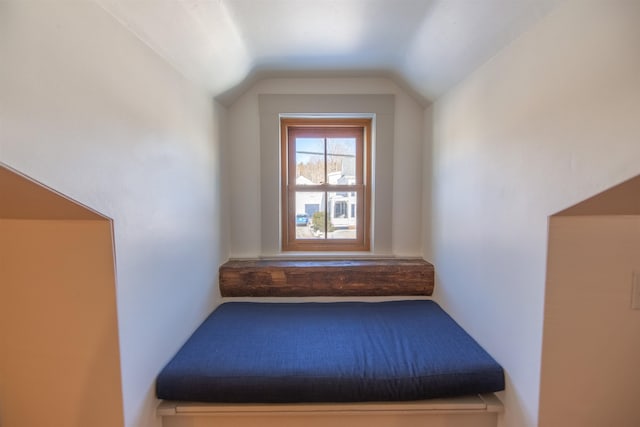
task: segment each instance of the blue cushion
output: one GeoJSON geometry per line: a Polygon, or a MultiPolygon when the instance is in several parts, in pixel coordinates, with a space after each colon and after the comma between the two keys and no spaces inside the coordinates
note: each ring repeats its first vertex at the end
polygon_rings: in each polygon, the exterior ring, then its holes
{"type": "Polygon", "coordinates": [[[158,376],[156,389],[158,398],[170,400],[211,402],[337,402],[413,400],[500,391],[505,387],[502,367],[488,354],[433,301],[414,301],[315,303],[263,303],[233,302],[222,304],[200,326],[158,376]]]}

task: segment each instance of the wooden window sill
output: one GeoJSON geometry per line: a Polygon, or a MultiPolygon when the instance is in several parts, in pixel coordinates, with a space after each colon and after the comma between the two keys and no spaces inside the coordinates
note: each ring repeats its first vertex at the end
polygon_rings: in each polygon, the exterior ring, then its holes
{"type": "Polygon", "coordinates": [[[323,296],[431,296],[434,286],[434,266],[423,259],[411,258],[392,258],[387,259],[321,260],[231,260],[221,266],[219,272],[220,291],[223,297],[300,297],[323,296]]]}

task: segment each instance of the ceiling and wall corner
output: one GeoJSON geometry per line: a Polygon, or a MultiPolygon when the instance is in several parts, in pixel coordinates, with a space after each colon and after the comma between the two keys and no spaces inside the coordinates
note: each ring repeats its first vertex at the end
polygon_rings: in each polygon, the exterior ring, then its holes
{"type": "Polygon", "coordinates": [[[242,91],[260,79],[279,77],[299,77],[302,72],[307,77],[353,76],[390,77],[409,87],[427,103],[440,96],[548,13],[563,0],[302,0],[189,0],[177,1],[135,0],[96,0],[101,6],[187,77],[230,105],[242,91]]]}

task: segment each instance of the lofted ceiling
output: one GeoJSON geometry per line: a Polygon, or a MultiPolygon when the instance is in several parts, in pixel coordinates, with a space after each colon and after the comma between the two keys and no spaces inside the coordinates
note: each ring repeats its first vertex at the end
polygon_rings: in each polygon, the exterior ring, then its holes
{"type": "Polygon", "coordinates": [[[261,76],[330,75],[374,75],[392,77],[407,85],[426,101],[435,99],[512,41],[559,4],[563,0],[95,0],[106,10],[188,78],[229,102],[233,100],[228,94],[261,76]]]}

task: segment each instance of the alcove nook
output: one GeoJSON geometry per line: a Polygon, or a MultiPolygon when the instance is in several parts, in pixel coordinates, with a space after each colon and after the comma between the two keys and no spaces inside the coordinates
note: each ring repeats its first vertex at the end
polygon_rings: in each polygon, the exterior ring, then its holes
{"type": "Polygon", "coordinates": [[[124,425],[115,290],[114,251],[111,220],[0,164],[0,337],[0,425],[45,426],[55,420],[55,424],[73,427],[115,427],[124,425]]]}
{"type": "Polygon", "coordinates": [[[637,368],[637,362],[640,358],[640,310],[632,307],[635,287],[636,303],[640,304],[640,203],[640,175],[550,217],[549,222],[548,252],[542,359],[540,406],[540,426],[578,425],[584,427],[608,425],[625,426],[640,426],[640,411],[637,404],[637,397],[640,393],[640,372],[637,368]]]}

